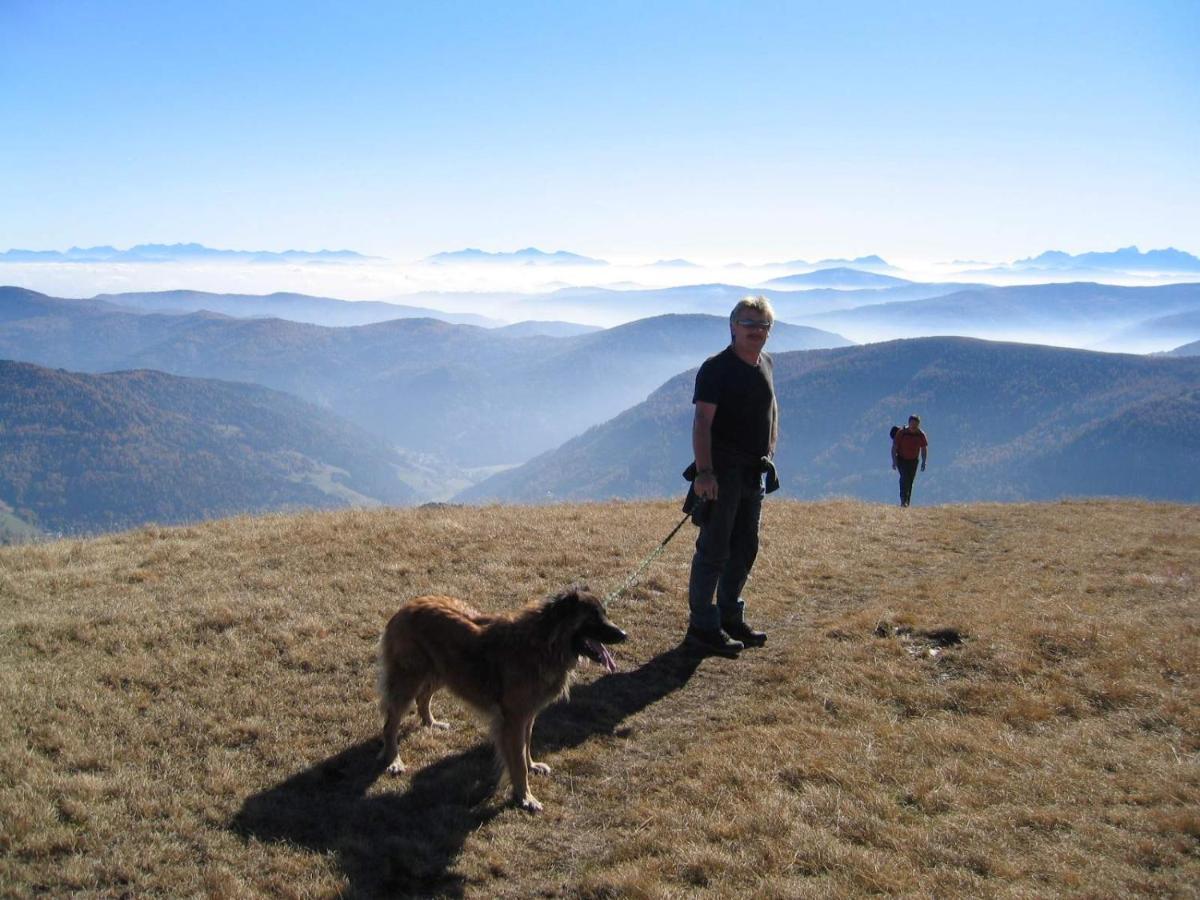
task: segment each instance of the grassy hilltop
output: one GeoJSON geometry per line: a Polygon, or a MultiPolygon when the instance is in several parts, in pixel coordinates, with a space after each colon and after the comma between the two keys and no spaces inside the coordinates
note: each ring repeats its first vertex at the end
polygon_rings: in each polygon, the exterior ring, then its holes
{"type": "Polygon", "coordinates": [[[291,896],[438,894],[484,896],[833,896],[885,891],[929,895],[1193,895],[1200,880],[1199,508],[1127,501],[899,509],[853,502],[767,502],[761,560],[747,594],[754,622],[771,631],[769,645],[733,661],[680,653],[691,526],[610,611],[632,638],[618,649],[618,674],[585,667],[568,704],[546,710],[534,731],[534,754],[555,768],[534,786],[547,811],[536,818],[505,806],[481,727],[445,693],[434,701],[452,731],[404,735],[405,777],[375,779],[374,649],[383,624],[403,598],[428,591],[458,594],[487,609],[507,608],[582,578],[604,593],[621,582],[677,521],[674,502],[574,506],[364,510],[231,520],[0,549],[0,894],[291,896]]]}

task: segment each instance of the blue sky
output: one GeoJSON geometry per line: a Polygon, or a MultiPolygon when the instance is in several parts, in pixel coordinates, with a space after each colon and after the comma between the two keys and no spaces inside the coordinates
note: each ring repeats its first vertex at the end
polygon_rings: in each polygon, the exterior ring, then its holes
{"type": "Polygon", "coordinates": [[[343,248],[403,259],[459,247],[568,249],[599,256],[765,259],[881,253],[900,257],[1009,259],[1055,248],[1076,252],[1124,245],[1200,247],[1200,2],[820,3],[529,3],[83,2],[0,0],[0,249],[187,241],[241,249],[343,248]]]}

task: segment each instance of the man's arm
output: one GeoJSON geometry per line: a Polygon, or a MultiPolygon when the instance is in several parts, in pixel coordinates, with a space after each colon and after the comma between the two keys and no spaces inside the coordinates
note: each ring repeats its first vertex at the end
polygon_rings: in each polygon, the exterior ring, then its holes
{"type": "Polygon", "coordinates": [[[921,457],[921,470],[924,471],[926,466],[927,456],[927,445],[922,447],[920,451],[921,457]]]}
{"type": "Polygon", "coordinates": [[[717,406],[712,403],[697,401],[695,405],[692,435],[694,458],[697,468],[697,475],[693,483],[697,496],[708,499],[717,499],[717,484],[713,471],[711,440],[711,429],[717,406]]]}
{"type": "Polygon", "coordinates": [[[768,456],[773,460],[776,450],[778,437],[779,423],[779,409],[777,399],[773,394],[772,398],[771,419],[771,424],[768,456]]]}

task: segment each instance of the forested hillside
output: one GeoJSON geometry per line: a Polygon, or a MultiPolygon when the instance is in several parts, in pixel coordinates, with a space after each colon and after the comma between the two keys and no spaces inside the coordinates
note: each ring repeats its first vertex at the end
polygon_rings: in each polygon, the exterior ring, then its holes
{"type": "Polygon", "coordinates": [[[303,401],[259,386],[170,376],[152,370],[86,375],[0,360],[0,524],[11,536],[22,537],[31,527],[50,532],[96,531],[152,522],[173,523],[239,513],[289,508],[412,503],[414,492],[401,481],[403,462],[384,442],[303,401]]]}
{"type": "MultiPolygon", "coordinates": [[[[931,441],[929,470],[917,480],[916,502],[1034,499],[1089,495],[1117,495],[1196,501],[1200,493],[1200,358],[1154,358],[955,338],[926,338],[839,349],[777,354],[775,374],[782,424],[777,461],[786,495],[804,498],[847,496],[891,502],[897,497],[895,474],[890,470],[888,428],[914,412],[922,416],[931,441]]],[[[642,404],[521,467],[493,477],[462,493],[461,500],[539,501],[661,496],[683,492],[679,473],[690,460],[692,371],[672,379],[642,404]]]]}

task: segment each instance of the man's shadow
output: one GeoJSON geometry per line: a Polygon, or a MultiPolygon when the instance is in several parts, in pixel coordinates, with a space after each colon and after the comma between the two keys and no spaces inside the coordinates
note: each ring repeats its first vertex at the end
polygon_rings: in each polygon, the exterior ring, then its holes
{"type": "MultiPolygon", "coordinates": [[[[490,741],[451,755],[406,775],[397,792],[367,796],[367,792],[383,772],[377,758],[379,740],[363,741],[246,800],[230,826],[246,839],[290,843],[318,852],[332,854],[348,881],[348,896],[463,896],[466,880],[450,871],[468,835],[502,811],[508,798],[496,794],[498,770],[490,741]]],[[[535,755],[581,745],[592,736],[613,734],[623,721],[687,684],[702,658],[679,646],[663,652],[635,670],[610,674],[573,689],[569,702],[557,702],[539,716],[534,732],[535,755]]]]}

